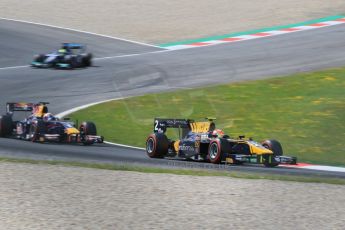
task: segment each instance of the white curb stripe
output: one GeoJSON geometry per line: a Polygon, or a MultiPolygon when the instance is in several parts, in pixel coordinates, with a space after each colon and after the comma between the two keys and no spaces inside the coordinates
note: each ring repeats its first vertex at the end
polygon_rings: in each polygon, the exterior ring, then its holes
{"type": "Polygon", "coordinates": [[[291,33],[287,31],[275,30],[273,31],[269,31],[270,34],[272,34],[272,36],[277,35],[289,33],[291,33]]]}
{"type": "Polygon", "coordinates": [[[340,172],[344,172],[345,174],[345,168],[339,167],[329,166],[313,165],[311,166],[305,166],[304,168],[308,169],[317,170],[327,171],[340,172]]]}
{"type": "Polygon", "coordinates": [[[186,49],[190,48],[203,47],[219,44],[234,42],[247,41],[245,40],[256,39],[261,38],[290,33],[315,29],[322,28],[335,25],[343,24],[345,23],[344,18],[340,18],[340,19],[322,22],[310,24],[309,25],[290,27],[291,28],[278,29],[270,31],[259,32],[257,33],[244,35],[236,36],[226,38],[224,39],[238,38],[242,39],[240,40],[227,41],[223,39],[198,42],[193,43],[189,44],[174,45],[165,47],[164,48],[171,50],[177,50],[186,49]]]}
{"type": "Polygon", "coordinates": [[[334,25],[343,24],[345,22],[339,21],[327,21],[325,22],[321,22],[329,25],[331,25],[329,26],[334,25]]]}
{"type": "Polygon", "coordinates": [[[70,114],[86,108],[99,104],[107,102],[119,100],[128,98],[130,97],[120,97],[118,98],[110,99],[97,102],[91,103],[84,105],[76,107],[66,111],[60,113],[55,115],[57,117],[60,119],[63,117],[64,117],[70,114]]]}
{"type": "Polygon", "coordinates": [[[344,172],[345,174],[345,168],[343,167],[328,166],[320,165],[308,165],[304,166],[286,165],[279,165],[279,166],[291,168],[298,168],[302,169],[319,170],[323,171],[340,172],[344,172]]]}

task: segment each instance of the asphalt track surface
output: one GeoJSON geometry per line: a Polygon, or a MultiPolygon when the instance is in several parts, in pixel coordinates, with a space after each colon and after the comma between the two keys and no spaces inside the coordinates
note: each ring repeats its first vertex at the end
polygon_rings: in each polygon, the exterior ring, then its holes
{"type": "MultiPolygon", "coordinates": [[[[332,67],[343,66],[345,62],[345,24],[307,31],[228,44],[176,51],[171,51],[110,38],[61,29],[4,20],[0,20],[0,105],[4,105],[9,101],[26,101],[30,102],[47,101],[51,103],[49,112],[58,113],[85,104],[115,98],[201,86],[265,78],[332,67]],[[68,70],[34,69],[27,66],[35,53],[45,53],[57,48],[61,42],[77,42],[86,43],[96,59],[92,67],[85,69],[68,70]]],[[[298,175],[311,175],[328,176],[345,178],[345,173],[287,168],[268,168],[253,166],[221,166],[204,163],[154,159],[149,159],[143,151],[107,145],[82,146],[74,145],[41,144],[9,139],[0,139],[0,156],[35,159],[108,163],[141,164],[161,167],[208,168],[235,171],[298,175]]],[[[6,106],[1,106],[0,113],[4,112],[6,106]]]]}

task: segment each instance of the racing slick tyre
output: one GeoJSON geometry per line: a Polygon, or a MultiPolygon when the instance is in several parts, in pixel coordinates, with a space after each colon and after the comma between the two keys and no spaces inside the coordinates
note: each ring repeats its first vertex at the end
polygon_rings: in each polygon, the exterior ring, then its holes
{"type": "MultiPolygon", "coordinates": [[[[276,156],[282,156],[283,154],[283,150],[281,144],[276,140],[266,140],[261,143],[265,148],[270,149],[273,153],[273,157],[276,156]]],[[[272,157],[272,155],[267,155],[263,157],[265,157],[264,166],[267,167],[275,167],[279,165],[279,162],[275,162],[274,159],[269,160],[270,157],[272,157]]]]}
{"type": "Polygon", "coordinates": [[[45,125],[43,121],[42,120],[38,120],[37,123],[32,123],[30,126],[28,134],[29,134],[29,141],[36,142],[36,141],[43,142],[44,142],[45,125]]]}
{"type": "Polygon", "coordinates": [[[63,63],[67,64],[70,66],[67,68],[71,70],[77,67],[77,61],[75,56],[70,55],[66,55],[63,59],[63,63]]]}
{"type": "Polygon", "coordinates": [[[210,142],[208,150],[208,158],[210,162],[214,164],[218,164],[222,162],[222,160],[224,160],[225,153],[229,153],[230,149],[229,143],[224,139],[215,139],[210,142]]]}
{"type": "Polygon", "coordinates": [[[39,54],[34,56],[34,61],[39,62],[43,62],[45,58],[45,55],[43,54],[39,54]]]}
{"type": "Polygon", "coordinates": [[[146,141],[146,151],[147,155],[151,158],[163,158],[168,152],[170,142],[169,141],[166,135],[161,133],[154,133],[150,135],[149,135],[146,141]]]}
{"type": "Polygon", "coordinates": [[[83,66],[88,67],[92,65],[92,55],[91,53],[87,53],[83,58],[82,62],[83,60],[83,66]]]}
{"type": "Polygon", "coordinates": [[[86,122],[82,122],[79,128],[81,139],[83,144],[86,145],[91,145],[94,143],[92,142],[87,140],[86,136],[89,135],[93,135],[93,136],[97,135],[97,130],[96,126],[93,122],[89,122],[85,121],[86,122]]]}
{"type": "Polygon", "coordinates": [[[0,137],[5,137],[10,135],[12,131],[13,125],[12,117],[8,115],[3,115],[5,116],[0,116],[0,137]]]}
{"type": "Polygon", "coordinates": [[[76,57],[72,56],[69,62],[70,66],[69,70],[70,68],[71,70],[77,67],[78,67],[78,63],[76,57]]]}

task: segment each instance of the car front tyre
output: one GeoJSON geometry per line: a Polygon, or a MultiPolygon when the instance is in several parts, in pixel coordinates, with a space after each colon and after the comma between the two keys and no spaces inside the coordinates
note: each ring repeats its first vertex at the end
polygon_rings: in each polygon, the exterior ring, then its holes
{"type": "Polygon", "coordinates": [[[264,166],[267,167],[275,167],[279,165],[279,162],[275,162],[274,157],[277,156],[282,156],[283,154],[283,150],[281,145],[279,141],[275,140],[266,140],[261,143],[265,148],[266,148],[272,151],[273,153],[273,155],[268,155],[264,156],[264,166]],[[270,158],[272,159],[269,159],[270,158]]]}

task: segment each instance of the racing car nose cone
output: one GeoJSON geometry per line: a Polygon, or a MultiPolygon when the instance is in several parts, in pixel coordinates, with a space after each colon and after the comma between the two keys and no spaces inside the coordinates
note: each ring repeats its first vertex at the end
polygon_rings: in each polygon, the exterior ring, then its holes
{"type": "Polygon", "coordinates": [[[67,128],[66,130],[65,128],[65,133],[69,135],[72,134],[79,134],[80,133],[78,129],[74,128],[67,128]]]}

